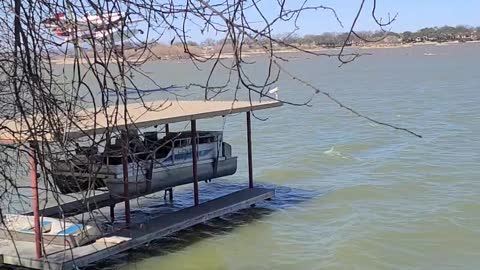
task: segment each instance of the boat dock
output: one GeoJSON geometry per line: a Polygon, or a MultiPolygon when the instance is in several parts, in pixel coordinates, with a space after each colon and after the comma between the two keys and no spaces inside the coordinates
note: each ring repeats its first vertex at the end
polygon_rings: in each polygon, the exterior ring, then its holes
{"type": "MultiPolygon", "coordinates": [[[[123,149],[122,159],[123,169],[123,197],[113,197],[107,193],[91,196],[84,199],[65,203],[41,209],[38,188],[38,165],[37,158],[39,147],[32,141],[26,151],[30,152],[32,199],[32,212],[24,213],[21,217],[30,216],[33,222],[33,227],[14,231],[21,233],[24,238],[16,239],[7,229],[0,241],[0,264],[33,269],[75,269],[93,265],[114,255],[149,243],[154,240],[221,216],[247,208],[274,197],[274,190],[254,187],[251,126],[251,111],[260,110],[282,106],[281,102],[276,101],[262,102],[238,101],[233,103],[229,101],[179,101],[168,103],[164,101],[158,101],[151,106],[165,109],[156,111],[148,110],[137,104],[129,104],[127,108],[117,110],[120,112],[129,111],[131,117],[124,126],[119,125],[114,128],[121,129],[128,128],[133,129],[164,125],[167,134],[171,123],[190,121],[193,191],[193,206],[143,221],[130,220],[130,200],[142,195],[129,195],[128,159],[130,155],[127,144],[123,149]],[[207,201],[200,203],[197,163],[198,154],[197,139],[197,120],[223,116],[240,113],[246,113],[248,181],[244,189],[207,201]],[[71,245],[68,240],[53,243],[46,240],[45,236],[63,239],[74,234],[67,231],[73,227],[78,237],[89,236],[83,224],[75,224],[49,235],[44,230],[42,218],[54,218],[61,222],[65,222],[65,218],[110,206],[110,223],[115,220],[114,206],[119,203],[124,203],[125,222],[121,228],[99,234],[97,238],[81,244],[71,245]],[[130,119],[137,115],[135,123],[130,119]],[[31,241],[25,240],[31,236],[31,241]]],[[[72,131],[65,135],[74,139],[110,128],[106,118],[97,117],[94,122],[87,120],[76,124],[84,128],[79,131],[72,131]]],[[[15,144],[24,137],[24,131],[20,129],[18,137],[0,132],[0,141],[15,144]]],[[[12,130],[22,124],[14,123],[12,130]]],[[[170,187],[170,194],[170,199],[174,198],[170,187]]]]}
{"type": "Polygon", "coordinates": [[[223,215],[241,210],[268,199],[273,199],[274,191],[270,189],[258,188],[248,188],[190,207],[186,208],[151,219],[146,224],[133,224],[129,227],[105,236],[88,245],[66,250],[64,246],[49,245],[45,247],[45,254],[41,259],[36,259],[34,243],[30,242],[15,241],[15,247],[10,240],[0,240],[0,248],[3,254],[3,263],[14,266],[20,266],[35,269],[74,269],[90,265],[124,251],[141,246],[151,241],[209,220],[223,215]]]}

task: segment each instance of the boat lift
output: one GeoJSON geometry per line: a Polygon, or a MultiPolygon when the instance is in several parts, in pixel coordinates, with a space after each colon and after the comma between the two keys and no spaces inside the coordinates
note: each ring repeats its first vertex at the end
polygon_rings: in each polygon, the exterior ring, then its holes
{"type": "MultiPolygon", "coordinates": [[[[210,219],[246,208],[266,199],[270,199],[275,195],[273,190],[253,187],[253,169],[251,123],[251,112],[282,106],[281,102],[276,101],[262,102],[238,101],[155,101],[147,104],[151,108],[160,108],[156,110],[147,110],[143,104],[131,103],[126,108],[121,105],[114,110],[120,114],[118,123],[124,123],[113,127],[108,125],[108,115],[98,115],[94,118],[85,118],[77,123],[80,129],[68,131],[64,134],[69,138],[73,139],[102,132],[108,129],[114,130],[137,129],[161,125],[165,125],[165,131],[169,133],[169,124],[186,121],[190,121],[192,147],[193,171],[193,188],[194,206],[183,209],[173,213],[164,215],[161,219],[155,218],[140,227],[132,223],[130,216],[130,200],[135,198],[128,194],[128,159],[129,153],[128,142],[124,143],[122,159],[124,183],[124,198],[113,198],[106,194],[102,194],[90,197],[85,200],[79,200],[39,210],[39,203],[37,161],[36,145],[30,144],[30,158],[32,195],[32,203],[33,211],[25,214],[34,216],[34,243],[27,242],[15,243],[14,248],[7,243],[14,240],[0,240],[0,256],[5,264],[13,265],[36,269],[71,269],[85,266],[108,257],[112,255],[144,244],[152,240],[206,221],[210,219]],[[230,114],[246,113],[248,172],[248,188],[224,196],[210,201],[200,203],[200,198],[197,174],[197,120],[229,115],[230,114]],[[110,207],[110,217],[114,220],[114,205],[124,202],[126,228],[121,229],[103,237],[88,245],[72,248],[46,247],[42,246],[42,233],[40,225],[40,216],[63,218],[105,207],[110,207]],[[128,116],[121,115],[126,111],[128,116]]],[[[20,143],[19,138],[23,138],[27,130],[23,124],[11,122],[11,128],[15,133],[0,133],[0,142],[20,143]]],[[[107,108],[107,112],[113,112],[114,108],[107,108]]],[[[170,198],[174,197],[170,189],[170,198]]]]}

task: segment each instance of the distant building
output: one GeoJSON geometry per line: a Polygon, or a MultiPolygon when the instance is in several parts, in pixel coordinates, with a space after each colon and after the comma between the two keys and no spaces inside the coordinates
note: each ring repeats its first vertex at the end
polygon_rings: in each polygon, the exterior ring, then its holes
{"type": "Polygon", "coordinates": [[[475,32],[469,33],[471,32],[464,32],[466,33],[461,33],[456,35],[455,37],[457,40],[464,41],[473,41],[478,39],[477,33],[475,32]]]}

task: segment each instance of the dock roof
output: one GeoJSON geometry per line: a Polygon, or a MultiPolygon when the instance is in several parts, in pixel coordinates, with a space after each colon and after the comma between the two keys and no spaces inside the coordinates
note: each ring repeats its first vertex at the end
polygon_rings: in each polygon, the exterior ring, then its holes
{"type": "MultiPolygon", "coordinates": [[[[158,100],[141,104],[142,103],[131,103],[127,105],[127,119],[126,124],[129,129],[140,128],[144,128],[152,126],[186,121],[210,118],[232,114],[267,109],[282,106],[282,102],[276,101],[255,102],[245,101],[188,101],[166,100],[158,100]]],[[[101,133],[108,129],[123,129],[125,125],[124,113],[125,109],[124,105],[106,107],[106,111],[97,109],[97,113],[92,109],[88,109],[78,114],[78,118],[75,122],[76,127],[64,133],[68,138],[76,138],[97,133],[101,133]]],[[[29,133],[25,124],[9,120],[8,123],[3,122],[2,126],[7,126],[9,131],[0,130],[0,141],[10,141],[18,142],[22,140],[28,140],[26,134],[29,133]]]]}

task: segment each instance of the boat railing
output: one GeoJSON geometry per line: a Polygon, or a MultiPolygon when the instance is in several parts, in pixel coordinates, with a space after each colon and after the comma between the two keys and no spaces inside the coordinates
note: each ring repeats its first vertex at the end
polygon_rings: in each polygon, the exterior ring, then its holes
{"type": "MultiPolygon", "coordinates": [[[[180,132],[169,138],[165,137],[161,139],[152,139],[153,136],[145,136],[143,141],[138,137],[132,137],[129,141],[129,149],[130,149],[128,158],[130,163],[131,162],[146,160],[154,160],[167,157],[172,150],[191,146],[191,137],[183,137],[180,132]]],[[[106,145],[104,152],[99,152],[97,148],[93,149],[89,149],[88,147],[77,147],[76,154],[73,159],[69,159],[76,164],[79,163],[86,165],[90,163],[101,163],[102,159],[106,165],[120,164],[123,156],[123,148],[121,139],[116,138],[115,143],[106,145]]],[[[207,143],[216,143],[221,142],[221,135],[214,133],[205,133],[199,135],[197,138],[197,144],[199,145],[207,143]]],[[[176,158],[172,158],[173,163],[176,158]]]]}
{"type": "MultiPolygon", "coordinates": [[[[203,135],[197,136],[196,140],[198,145],[207,143],[218,142],[220,139],[218,135],[214,134],[205,134],[207,135],[203,135]]],[[[189,137],[185,137],[187,138],[179,138],[174,140],[174,147],[176,148],[183,147],[191,145],[191,138],[189,137]]]]}

